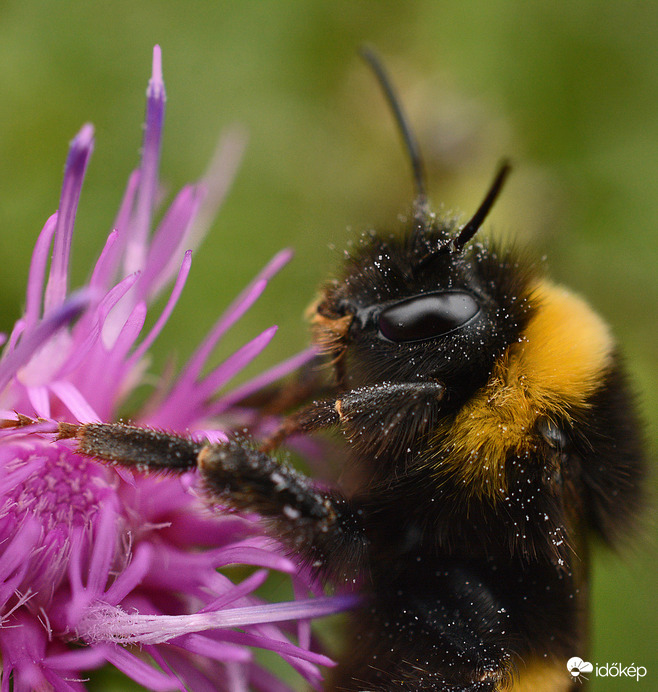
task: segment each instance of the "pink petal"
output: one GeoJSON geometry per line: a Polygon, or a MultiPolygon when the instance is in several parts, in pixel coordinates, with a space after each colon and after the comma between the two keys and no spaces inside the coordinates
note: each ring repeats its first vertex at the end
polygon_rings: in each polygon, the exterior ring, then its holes
{"type": "Polygon", "coordinates": [[[55,238],[50,271],[45,293],[44,306],[45,313],[63,304],[67,294],[68,276],[68,266],[74,223],[87,164],[93,149],[93,127],[87,123],[80,131],[72,141],[70,147],[66,164],[55,233],[55,238]]]}
{"type": "Polygon", "coordinates": [[[117,605],[134,589],[140,585],[151,566],[152,557],[154,546],[143,541],[137,548],[129,564],[117,577],[104,595],[104,600],[111,605],[117,605]]]}
{"type": "Polygon", "coordinates": [[[99,422],[100,418],[74,384],[64,380],[60,380],[51,384],[49,388],[69,410],[73,417],[77,422],[84,423],[99,422]]]}
{"type": "Polygon", "coordinates": [[[50,247],[57,224],[58,214],[56,211],[48,220],[44,226],[36,242],[31,261],[28,280],[25,314],[25,324],[28,329],[34,326],[41,315],[44,281],[50,247]]]}
{"type": "Polygon", "coordinates": [[[218,341],[239,318],[249,309],[265,289],[267,282],[292,258],[292,251],[284,250],[275,255],[259,274],[255,278],[238,296],[231,304],[189,361],[179,380],[182,386],[189,385],[197,379],[205,363],[218,341]]]}
{"type": "Polygon", "coordinates": [[[204,191],[198,186],[188,185],[181,190],[165,214],[150,245],[141,280],[139,286],[139,297],[153,299],[170,280],[172,275],[168,268],[177,264],[185,249],[185,238],[199,207],[204,191]]]}
{"type": "Polygon", "coordinates": [[[217,415],[241,400],[265,388],[289,374],[301,368],[313,360],[317,355],[316,349],[309,348],[287,359],[236,388],[213,403],[210,408],[212,415],[217,415]]]}
{"type": "Polygon", "coordinates": [[[32,405],[36,415],[42,418],[50,418],[51,414],[50,402],[50,398],[48,390],[46,386],[41,385],[39,386],[32,386],[26,387],[26,390],[29,400],[32,405]]]}
{"type": "Polygon", "coordinates": [[[243,346],[230,356],[219,366],[204,378],[195,389],[194,398],[201,402],[209,398],[264,350],[276,333],[277,327],[273,326],[263,332],[243,346]]]}
{"type": "Polygon", "coordinates": [[[119,232],[115,229],[110,232],[108,236],[104,247],[94,267],[91,277],[89,281],[89,285],[95,287],[99,290],[106,290],[108,278],[113,274],[113,261],[118,241],[119,232]]]}
{"type": "Polygon", "coordinates": [[[130,359],[133,364],[141,359],[160,333],[167,322],[176,305],[184,287],[191,267],[191,251],[186,252],[175,283],[170,296],[165,307],[150,332],[138,346],[130,359]]]}
{"type": "Polygon", "coordinates": [[[175,689],[182,689],[178,680],[173,677],[159,672],[151,666],[119,646],[114,645],[108,648],[106,655],[106,659],[112,664],[131,678],[137,683],[157,692],[163,692],[175,689]]]}
{"type": "Polygon", "coordinates": [[[161,52],[159,46],[155,46],[153,52],[152,74],[147,90],[147,102],[144,135],[143,140],[140,182],[136,200],[136,214],[126,248],[125,270],[128,274],[143,269],[145,265],[149,235],[158,186],[158,170],[160,157],[166,97],[164,83],[162,77],[161,52]]]}
{"type": "Polygon", "coordinates": [[[224,642],[218,642],[198,634],[190,634],[171,641],[172,645],[178,645],[190,652],[212,659],[223,661],[228,661],[247,662],[253,659],[250,651],[243,647],[224,642]]]}
{"type": "Polygon", "coordinates": [[[52,336],[79,316],[89,303],[90,299],[89,292],[80,292],[71,296],[66,302],[50,312],[46,317],[28,333],[24,334],[16,348],[0,361],[0,392],[16,373],[18,369],[27,363],[30,359],[52,336]]]}
{"type": "Polygon", "coordinates": [[[265,581],[269,574],[267,570],[258,570],[228,591],[210,602],[202,609],[198,612],[209,612],[225,608],[228,605],[250,594],[262,585],[265,581]]]}

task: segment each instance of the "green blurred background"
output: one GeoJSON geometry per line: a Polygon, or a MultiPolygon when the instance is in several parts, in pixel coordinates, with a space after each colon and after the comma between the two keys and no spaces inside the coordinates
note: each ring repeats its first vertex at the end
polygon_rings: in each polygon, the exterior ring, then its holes
{"type": "MultiPolygon", "coordinates": [[[[297,256],[217,352],[217,360],[275,320],[281,329],[257,370],[299,350],[307,340],[302,314],[318,282],[336,265],[345,242],[368,224],[385,225],[407,209],[413,192],[407,163],[377,86],[355,52],[362,42],[374,44],[386,60],[426,155],[433,205],[473,212],[501,156],[511,156],[516,169],[489,222],[498,232],[519,237],[547,256],[552,275],[586,295],[618,334],[646,412],[647,435],[655,458],[657,425],[658,207],[658,4],[622,1],[452,2],[301,1],[258,2],[115,0],[111,3],[8,1],[0,2],[0,258],[0,329],[7,330],[20,313],[32,243],[56,205],[68,142],[85,121],[96,125],[96,147],[83,192],[74,245],[74,285],[82,284],[112,222],[128,173],[137,164],[146,84],[154,42],[162,45],[168,105],[161,175],[172,191],[202,174],[221,128],[237,121],[248,129],[250,142],[233,190],[207,240],[196,256],[186,293],[156,349],[156,372],[171,352],[184,360],[228,301],[280,247],[294,246],[297,256]]],[[[593,690],[658,690],[655,511],[648,511],[644,535],[616,556],[600,550],[595,558],[593,648],[590,661],[645,665],[650,673],[642,683],[597,679],[593,690]]]]}

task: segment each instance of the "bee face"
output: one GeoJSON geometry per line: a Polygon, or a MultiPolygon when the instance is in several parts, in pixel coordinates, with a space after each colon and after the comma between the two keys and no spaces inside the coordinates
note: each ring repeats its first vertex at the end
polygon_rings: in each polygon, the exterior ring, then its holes
{"type": "Polygon", "coordinates": [[[518,340],[531,313],[530,288],[537,273],[529,262],[520,262],[512,252],[487,243],[478,243],[463,250],[452,245],[458,231],[455,223],[417,220],[406,234],[383,236],[374,232],[366,234],[346,264],[342,278],[326,286],[313,318],[315,343],[333,356],[342,386],[357,387],[383,382],[437,381],[446,387],[446,403],[455,407],[485,381],[494,361],[512,343],[518,340]]]}

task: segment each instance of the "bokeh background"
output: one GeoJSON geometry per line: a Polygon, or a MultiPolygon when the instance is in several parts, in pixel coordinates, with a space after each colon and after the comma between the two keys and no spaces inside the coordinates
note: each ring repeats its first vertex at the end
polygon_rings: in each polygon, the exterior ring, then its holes
{"type": "MultiPolygon", "coordinates": [[[[389,226],[408,207],[413,193],[408,165],[378,87],[355,51],[364,42],[376,45],[392,73],[423,148],[434,206],[473,212],[501,156],[511,156],[516,170],[489,220],[495,231],[520,238],[545,256],[552,275],[586,295],[617,332],[644,407],[652,456],[656,457],[658,329],[658,4],[625,1],[531,2],[340,1],[286,0],[262,2],[115,0],[111,3],[4,0],[0,7],[0,329],[7,330],[20,313],[32,244],[46,219],[55,210],[68,142],[85,121],[96,126],[96,147],[84,186],[74,245],[74,284],[82,283],[112,223],[128,173],[137,164],[144,100],[153,43],[162,44],[168,100],[161,176],[173,192],[202,174],[221,129],[237,121],[249,131],[248,149],[231,194],[204,245],[196,254],[186,293],[156,349],[155,372],[173,352],[182,363],[229,300],[280,247],[294,246],[297,258],[269,287],[264,297],[223,343],[218,359],[274,321],[281,326],[276,340],[254,367],[261,368],[299,350],[308,338],[301,316],[319,281],[337,264],[346,241],[368,225],[389,226]]],[[[595,553],[593,584],[594,612],[592,662],[646,665],[650,675],[642,682],[596,679],[592,690],[658,690],[655,511],[648,510],[642,535],[615,555],[600,550],[595,553]]],[[[125,689],[123,681],[96,679],[95,689],[125,689]]]]}

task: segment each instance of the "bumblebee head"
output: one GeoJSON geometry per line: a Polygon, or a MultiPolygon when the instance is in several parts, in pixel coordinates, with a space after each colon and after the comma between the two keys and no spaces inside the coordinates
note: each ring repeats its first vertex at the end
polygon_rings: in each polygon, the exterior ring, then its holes
{"type": "Polygon", "coordinates": [[[430,212],[420,151],[386,71],[372,50],[364,49],[362,55],[373,69],[395,118],[410,160],[416,193],[411,222],[402,233],[366,232],[344,265],[342,275],[324,287],[321,298],[312,308],[310,314],[315,344],[331,357],[336,367],[336,378],[340,386],[351,388],[386,382],[436,381],[446,387],[446,403],[459,404],[485,381],[494,361],[510,343],[518,338],[529,311],[530,264],[516,260],[512,253],[484,243],[471,242],[496,200],[510,171],[509,162],[503,162],[481,204],[468,222],[460,227],[454,219],[439,218],[430,212]]]}
{"type": "Polygon", "coordinates": [[[340,384],[351,388],[383,382],[437,381],[445,386],[448,399],[458,404],[485,382],[494,361],[514,341],[518,339],[530,313],[529,288],[535,273],[528,262],[519,261],[512,250],[505,250],[485,242],[470,242],[495,200],[509,171],[509,163],[500,168],[482,204],[470,221],[460,227],[454,220],[437,218],[417,203],[412,224],[403,234],[366,233],[344,266],[342,276],[327,285],[312,317],[316,344],[330,354],[336,365],[340,384]]]}

